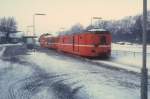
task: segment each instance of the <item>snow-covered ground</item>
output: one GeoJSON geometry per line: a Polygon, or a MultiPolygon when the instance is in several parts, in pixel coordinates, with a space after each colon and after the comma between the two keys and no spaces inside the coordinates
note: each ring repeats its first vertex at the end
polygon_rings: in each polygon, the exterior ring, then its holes
{"type": "MultiPolygon", "coordinates": [[[[106,68],[100,65],[95,65],[89,62],[68,56],[63,55],[54,51],[48,50],[38,50],[35,52],[30,51],[26,54],[18,55],[14,54],[19,52],[19,50],[23,50],[22,48],[14,46],[16,47],[8,47],[3,55],[7,57],[12,57],[5,60],[5,61],[0,59],[0,99],[140,99],[140,77],[138,74],[111,68],[106,68]],[[13,49],[16,51],[14,53],[13,49]],[[14,57],[11,56],[14,55],[14,57]]],[[[147,95],[150,96],[150,90],[147,95]]]]}
{"type": "MultiPolygon", "coordinates": [[[[130,71],[141,72],[142,62],[142,45],[132,44],[134,45],[127,44],[123,45],[117,44],[112,44],[112,54],[110,60],[94,60],[92,61],[103,63],[107,65],[111,65],[110,66],[122,68],[130,71]]],[[[147,67],[150,71],[150,46],[147,46],[147,67]]]]}
{"type": "MultiPolygon", "coordinates": [[[[140,73],[141,72],[142,64],[142,45],[128,43],[126,42],[121,42],[125,45],[118,44],[114,44],[113,42],[112,46],[112,50],[111,57],[107,60],[96,59],[95,61],[95,59],[89,60],[87,61],[91,61],[95,63],[102,64],[106,65],[108,67],[112,67],[117,68],[124,69],[128,71],[132,71],[140,73]]],[[[147,48],[147,67],[149,70],[149,74],[150,72],[150,45],[148,45],[147,48]]]]}
{"type": "Polygon", "coordinates": [[[50,51],[47,53],[39,52],[31,53],[30,56],[25,57],[24,56],[25,60],[31,61],[35,64],[37,64],[42,68],[48,72],[54,74],[59,75],[58,79],[54,79],[53,83],[61,83],[60,85],[66,86],[74,93],[72,94],[75,99],[123,99],[140,99],[140,86],[140,77],[133,75],[128,72],[125,72],[117,70],[113,70],[105,68],[102,68],[98,66],[79,60],[65,56],[62,55],[58,53],[54,53],[50,51]],[[39,57],[36,56],[41,56],[39,57]]]}
{"type": "MultiPolygon", "coordinates": [[[[124,45],[118,44],[113,43],[112,46],[112,50],[120,51],[124,51],[135,52],[142,52],[142,45],[136,44],[135,44],[124,43],[124,45]]],[[[147,53],[150,53],[150,45],[147,45],[147,53]]]]}
{"type": "MultiPolygon", "coordinates": [[[[142,67],[142,45],[125,45],[113,44],[112,47],[112,59],[113,57],[112,61],[116,61],[115,62],[131,66],[134,66],[140,68],[142,67]]],[[[147,46],[147,66],[150,70],[150,46],[147,46]]]]}
{"type": "Polygon", "coordinates": [[[2,57],[4,52],[6,48],[7,47],[0,47],[0,59],[2,57]]]}
{"type": "Polygon", "coordinates": [[[3,47],[7,47],[11,46],[22,45],[22,43],[19,43],[15,44],[0,44],[0,48],[3,47]]]}

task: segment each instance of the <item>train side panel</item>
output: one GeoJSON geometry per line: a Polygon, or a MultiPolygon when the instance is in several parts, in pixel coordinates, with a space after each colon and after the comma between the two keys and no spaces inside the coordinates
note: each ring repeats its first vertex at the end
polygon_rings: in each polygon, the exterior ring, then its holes
{"type": "Polygon", "coordinates": [[[92,40],[90,34],[86,33],[82,33],[84,34],[80,34],[79,37],[79,45],[78,43],[79,49],[79,55],[82,56],[86,56],[84,57],[88,56],[91,56],[91,47],[93,47],[91,43],[89,43],[93,41],[92,40]]]}
{"type": "Polygon", "coordinates": [[[63,35],[55,37],[49,36],[51,37],[41,36],[40,39],[40,43],[42,47],[45,47],[55,49],[59,51],[68,52],[66,53],[71,53],[82,56],[87,57],[103,57],[107,56],[109,57],[111,53],[111,45],[112,39],[111,34],[107,31],[87,31],[89,32],[85,32],[78,34],[63,35]]]}

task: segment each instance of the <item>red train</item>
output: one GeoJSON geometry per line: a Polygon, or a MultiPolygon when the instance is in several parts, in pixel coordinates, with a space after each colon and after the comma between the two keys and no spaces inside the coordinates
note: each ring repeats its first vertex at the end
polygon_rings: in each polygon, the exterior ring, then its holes
{"type": "Polygon", "coordinates": [[[109,57],[111,54],[111,45],[112,39],[111,35],[108,31],[101,29],[92,29],[86,32],[80,33],[69,34],[65,35],[55,36],[55,37],[49,34],[45,34],[41,35],[40,39],[39,39],[41,47],[54,49],[60,51],[61,51],[78,55],[85,57],[109,57]]]}

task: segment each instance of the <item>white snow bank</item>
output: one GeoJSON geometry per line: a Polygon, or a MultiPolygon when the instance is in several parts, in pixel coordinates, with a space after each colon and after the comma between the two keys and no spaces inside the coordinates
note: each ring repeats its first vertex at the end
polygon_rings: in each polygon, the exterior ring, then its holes
{"type": "Polygon", "coordinates": [[[93,62],[98,62],[106,65],[111,67],[113,67],[111,66],[120,68],[130,71],[132,71],[140,73],[141,72],[139,67],[135,66],[125,65],[127,64],[122,64],[115,62],[108,61],[104,61],[100,60],[102,61],[95,61],[93,62]]]}
{"type": "MultiPolygon", "coordinates": [[[[142,45],[134,44],[131,45],[127,43],[123,44],[125,45],[116,44],[112,44],[112,58],[113,56],[112,60],[108,62],[109,61],[103,61],[103,63],[109,64],[113,66],[120,67],[118,68],[123,68],[128,70],[137,71],[135,72],[140,72],[140,71],[142,67],[142,45]]],[[[148,45],[147,48],[147,68],[150,69],[150,45],[148,45]]]]}
{"type": "Polygon", "coordinates": [[[22,45],[22,43],[18,43],[16,44],[0,44],[0,47],[6,47],[11,46],[22,45]]]}
{"type": "Polygon", "coordinates": [[[1,58],[6,48],[7,47],[3,47],[0,51],[0,58],[1,58]]]}
{"type": "MultiPolygon", "coordinates": [[[[123,44],[125,45],[115,44],[113,42],[112,46],[112,50],[126,51],[135,52],[142,52],[142,45],[134,44],[133,45],[123,44]]],[[[147,48],[147,53],[150,53],[150,45],[148,45],[147,48]]]]}

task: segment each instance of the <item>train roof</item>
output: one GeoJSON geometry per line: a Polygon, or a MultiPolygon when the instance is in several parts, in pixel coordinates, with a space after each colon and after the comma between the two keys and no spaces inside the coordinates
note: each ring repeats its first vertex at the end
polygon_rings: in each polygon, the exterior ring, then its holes
{"type": "Polygon", "coordinates": [[[91,29],[87,31],[94,32],[106,32],[108,30],[102,29],[91,29]]]}

